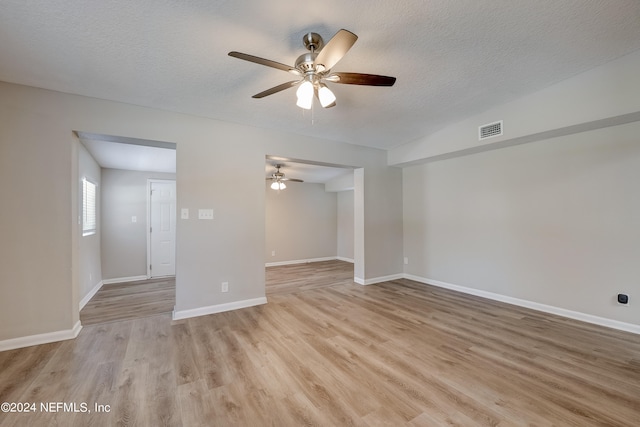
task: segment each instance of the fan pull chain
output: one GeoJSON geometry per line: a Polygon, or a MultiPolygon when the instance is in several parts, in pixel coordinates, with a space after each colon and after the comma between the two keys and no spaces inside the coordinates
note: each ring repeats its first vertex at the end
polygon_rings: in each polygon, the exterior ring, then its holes
{"type": "Polygon", "coordinates": [[[315,116],[314,111],[315,109],[313,103],[312,106],[310,110],[300,109],[302,110],[301,113],[304,119],[307,111],[310,111],[311,117],[310,116],[310,120],[312,127],[315,123],[315,116]]]}

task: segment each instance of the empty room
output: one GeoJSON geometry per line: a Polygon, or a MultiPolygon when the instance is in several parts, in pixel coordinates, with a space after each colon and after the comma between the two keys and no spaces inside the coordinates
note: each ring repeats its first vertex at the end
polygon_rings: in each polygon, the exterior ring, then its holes
{"type": "Polygon", "coordinates": [[[279,0],[264,2],[114,0],[109,2],[7,0],[0,2],[0,426],[300,426],[477,426],[636,426],[640,424],[640,64],[640,3],[634,0],[536,1],[327,1],[317,4],[279,0]],[[167,170],[148,163],[137,152],[163,150],[172,156],[167,170]]]}

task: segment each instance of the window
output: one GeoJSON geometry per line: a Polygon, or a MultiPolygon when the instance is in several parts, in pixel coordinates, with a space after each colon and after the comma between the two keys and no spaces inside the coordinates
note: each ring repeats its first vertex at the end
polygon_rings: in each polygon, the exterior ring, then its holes
{"type": "Polygon", "coordinates": [[[83,236],[92,235],[96,233],[96,186],[97,185],[83,177],[82,184],[83,191],[82,202],[83,211],[82,214],[82,226],[83,236]]]}

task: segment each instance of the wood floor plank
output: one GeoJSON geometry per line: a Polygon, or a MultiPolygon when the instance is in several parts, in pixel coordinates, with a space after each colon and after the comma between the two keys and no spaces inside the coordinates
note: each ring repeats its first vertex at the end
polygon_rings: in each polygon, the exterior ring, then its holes
{"type": "Polygon", "coordinates": [[[83,326],[114,321],[128,320],[169,313],[173,311],[175,304],[175,277],[166,277],[146,280],[104,285],[99,290],[80,312],[80,319],[83,326]]]}
{"type": "Polygon", "coordinates": [[[178,386],[176,391],[177,399],[180,403],[180,411],[181,419],[186,426],[207,426],[207,420],[219,419],[214,412],[212,399],[209,395],[209,391],[206,384],[203,380],[196,381],[184,384],[178,386]]]}
{"type": "Polygon", "coordinates": [[[19,397],[23,395],[25,391],[41,372],[43,368],[49,361],[50,355],[56,351],[64,343],[52,343],[38,346],[34,346],[26,348],[0,352],[0,394],[0,402],[17,402],[19,397]]]}
{"type": "MultiPolygon", "coordinates": [[[[0,353],[0,401],[70,402],[108,405],[108,412],[0,413],[0,427],[65,425],[76,426],[148,425],[161,426],[348,426],[634,426],[640,425],[640,336],[400,279],[371,286],[354,284],[352,264],[336,261],[267,268],[267,305],[172,322],[168,313],[118,321],[106,316],[103,322],[84,327],[77,339],[0,353]]],[[[109,287],[106,298],[92,308],[114,313],[124,291],[142,307],[143,288],[109,287]]],[[[148,287],[151,296],[164,284],[156,282],[148,287]]]]}

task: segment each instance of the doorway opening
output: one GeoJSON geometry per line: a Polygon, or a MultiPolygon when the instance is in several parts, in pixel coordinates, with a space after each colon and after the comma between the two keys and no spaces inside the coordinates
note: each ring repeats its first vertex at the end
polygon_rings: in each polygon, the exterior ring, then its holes
{"type": "Polygon", "coordinates": [[[74,262],[74,274],[77,287],[81,322],[85,324],[127,319],[172,312],[175,302],[176,246],[176,143],[82,132],[75,131],[78,141],[78,178],[82,179],[87,170],[96,185],[97,211],[96,234],[86,237],[76,232],[78,249],[74,262]],[[108,313],[95,309],[109,307],[108,313]],[[141,307],[151,307],[142,311],[141,307]]]}
{"type": "Polygon", "coordinates": [[[352,283],[354,276],[354,167],[272,156],[267,156],[265,164],[265,241],[266,295],[270,295],[293,292],[325,286],[330,286],[334,283],[352,283]],[[315,278],[301,286],[300,277],[315,278]]]}

